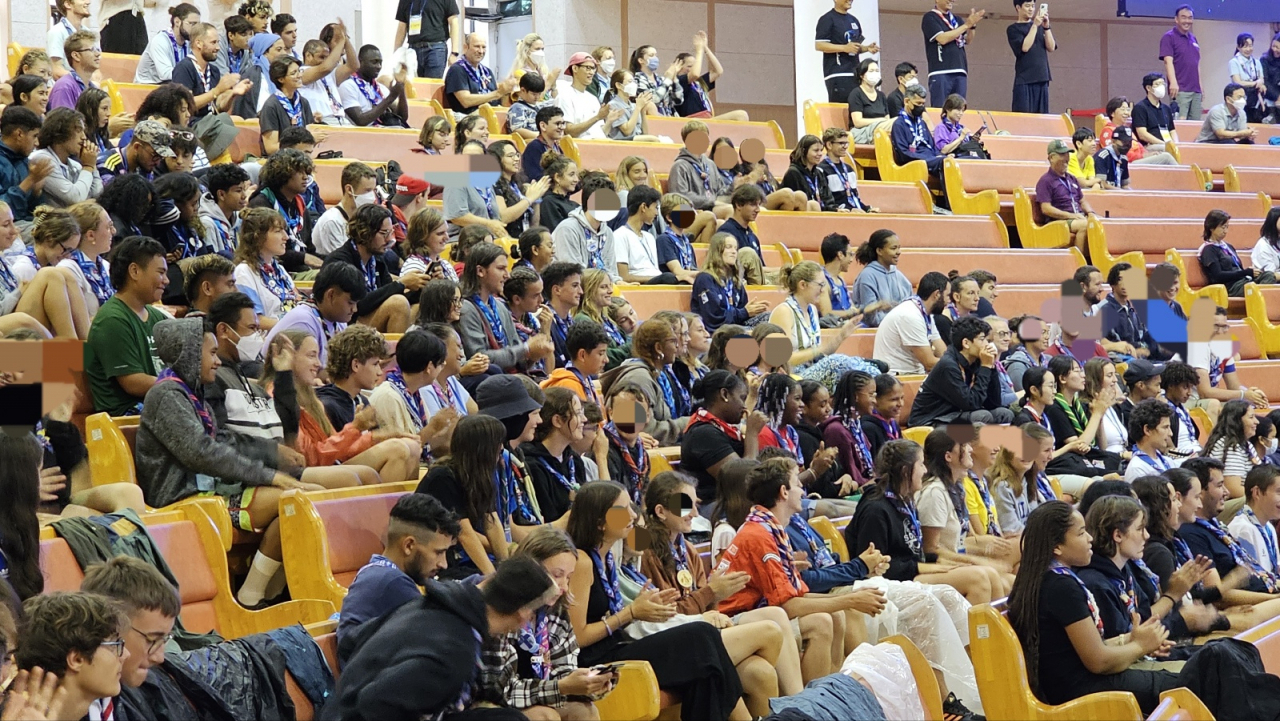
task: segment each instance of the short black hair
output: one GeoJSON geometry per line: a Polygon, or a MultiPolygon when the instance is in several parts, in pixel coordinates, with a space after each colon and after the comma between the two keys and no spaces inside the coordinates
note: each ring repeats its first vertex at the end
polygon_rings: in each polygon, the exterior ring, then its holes
{"type": "Polygon", "coordinates": [[[129,279],[129,267],[135,264],[141,267],[145,267],[157,256],[164,257],[166,250],[158,241],[149,237],[140,236],[129,236],[118,242],[112,250],[109,259],[111,284],[119,291],[123,291],[129,279]]]}
{"type": "Polygon", "coordinates": [[[1136,499],[1136,494],[1129,482],[1122,480],[1097,480],[1090,484],[1085,490],[1076,509],[1087,516],[1090,508],[1099,500],[1107,496],[1123,496],[1136,499]]]}
{"type": "Polygon", "coordinates": [[[537,112],[535,118],[535,123],[539,131],[544,123],[548,123],[558,117],[562,117],[564,114],[563,110],[557,106],[553,105],[541,108],[537,112]]]}
{"type": "Polygon", "coordinates": [[[278,141],[280,149],[285,149],[294,148],[299,145],[315,145],[316,143],[314,136],[306,127],[291,126],[280,131],[278,141]]]}
{"type": "Polygon", "coordinates": [[[565,345],[567,356],[572,361],[581,349],[589,353],[602,345],[608,346],[608,337],[602,325],[586,318],[575,321],[567,333],[565,345]]]}
{"type": "Polygon", "coordinates": [[[334,288],[351,296],[351,300],[357,303],[364,299],[368,292],[362,272],[352,264],[341,261],[335,261],[324,264],[315,278],[312,290],[312,298],[317,302],[322,302],[328,290],[334,288]]]}
{"type": "Polygon", "coordinates": [[[244,16],[237,14],[226,17],[224,21],[224,28],[228,36],[233,35],[239,35],[253,33],[253,26],[244,16]]]}
{"type": "Polygon", "coordinates": [[[1075,130],[1072,137],[1073,145],[1077,145],[1091,138],[1097,137],[1093,129],[1086,126],[1081,126],[1075,130]]]}
{"type": "Polygon", "coordinates": [[[930,271],[923,276],[919,282],[917,288],[917,295],[923,300],[928,298],[938,292],[944,292],[951,282],[946,275],[937,271],[930,271]]]}
{"type": "Polygon", "coordinates": [[[581,276],[584,271],[583,266],[577,263],[566,261],[556,261],[547,266],[542,273],[544,284],[544,296],[549,297],[552,289],[558,285],[562,285],[570,278],[575,275],[581,276]]]}
{"type": "Polygon", "coordinates": [[[913,72],[918,72],[917,66],[909,62],[900,62],[895,68],[895,78],[903,77],[913,72]]]}
{"type": "Polygon", "coordinates": [[[237,163],[222,163],[212,166],[205,174],[203,180],[204,184],[210,195],[216,199],[218,192],[227,190],[250,180],[248,173],[237,163]]]}
{"type": "Polygon", "coordinates": [[[1153,86],[1156,81],[1167,79],[1163,73],[1153,72],[1144,76],[1142,82],[1144,90],[1145,89],[1153,86]]]}
{"type": "Polygon", "coordinates": [[[627,211],[629,216],[637,214],[641,206],[660,203],[661,199],[661,193],[656,189],[649,186],[637,186],[628,191],[627,202],[627,211]]]}
{"type": "Polygon", "coordinates": [[[520,234],[518,241],[519,254],[521,259],[530,260],[532,254],[533,248],[540,247],[543,241],[543,234],[550,235],[550,230],[543,226],[538,225],[529,227],[520,234]]]}
{"type": "Polygon", "coordinates": [[[989,334],[991,330],[990,325],[985,321],[975,316],[966,316],[959,319],[953,324],[951,337],[952,345],[957,350],[961,349],[965,340],[971,341],[980,335],[989,334]]]}
{"type": "Polygon", "coordinates": [[[1223,97],[1226,98],[1230,98],[1237,90],[1243,91],[1244,87],[1238,83],[1232,82],[1224,86],[1223,97]]]}
{"type": "Polygon", "coordinates": [[[832,261],[841,253],[847,251],[851,243],[848,237],[840,233],[830,233],[822,239],[820,247],[821,256],[824,263],[828,263],[832,261]]]}
{"type": "Polygon", "coordinates": [[[200,294],[199,289],[203,282],[211,278],[229,277],[234,274],[235,264],[230,260],[220,255],[211,253],[195,257],[188,262],[183,272],[184,284],[184,296],[193,306],[200,294]]]}
{"type": "Polygon", "coordinates": [[[287,13],[279,13],[270,21],[270,32],[278,35],[290,24],[297,24],[295,17],[287,13]]]}
{"type": "Polygon", "coordinates": [[[1225,463],[1217,458],[1205,456],[1199,456],[1187,459],[1181,464],[1180,468],[1194,473],[1201,483],[1202,489],[1207,486],[1211,479],[1211,470],[1225,471],[1225,463]]]}
{"type": "Polygon", "coordinates": [[[244,293],[235,291],[220,296],[213,301],[206,316],[205,332],[216,333],[217,324],[224,323],[233,328],[237,324],[242,315],[244,309],[255,310],[254,301],[244,293]]]}
{"type": "Polygon", "coordinates": [[[581,177],[581,205],[584,210],[588,207],[588,199],[595,192],[606,189],[612,191],[616,191],[616,186],[606,173],[602,171],[588,171],[581,177]]]}
{"type": "Polygon", "coordinates": [[[1193,387],[1198,386],[1199,377],[1195,368],[1183,362],[1171,361],[1166,363],[1161,373],[1161,383],[1165,389],[1188,385],[1193,387]]]}
{"type": "Polygon", "coordinates": [[[1153,429],[1158,426],[1161,420],[1172,416],[1172,410],[1167,403],[1161,400],[1152,398],[1142,401],[1135,405],[1130,414],[1129,424],[1127,429],[1130,442],[1135,444],[1146,435],[1146,429],[1153,429]]]}
{"type": "Polygon", "coordinates": [[[404,334],[396,344],[395,355],[398,367],[404,373],[417,373],[426,369],[429,364],[442,365],[445,359],[446,347],[443,341],[435,336],[422,330],[414,329],[404,334]]]}
{"type": "Polygon", "coordinates": [[[434,497],[424,493],[406,493],[396,502],[390,512],[389,521],[398,521],[404,524],[455,538],[461,534],[460,523],[456,514],[449,510],[434,497]]]}
{"type": "Polygon", "coordinates": [[[1121,282],[1123,273],[1133,268],[1132,264],[1125,262],[1118,262],[1109,269],[1107,276],[1107,284],[1113,286],[1121,282]]]}
{"type": "Polygon", "coordinates": [[[33,111],[23,106],[11,104],[0,113],[0,135],[7,135],[14,131],[29,131],[41,128],[42,122],[39,116],[33,111]]]}
{"type": "Polygon", "coordinates": [[[1093,273],[1100,273],[1100,269],[1092,265],[1082,265],[1076,269],[1073,275],[1073,280],[1082,285],[1086,284],[1093,273]]]}
{"type": "Polygon", "coordinates": [[[495,573],[487,578],[482,590],[485,604],[499,614],[511,615],[529,606],[547,593],[554,582],[540,563],[527,556],[515,556],[498,564],[495,573]]]}
{"type": "Polygon", "coordinates": [[[520,76],[519,85],[521,90],[529,92],[542,93],[545,89],[546,85],[544,80],[541,75],[535,72],[526,72],[520,76]]]}

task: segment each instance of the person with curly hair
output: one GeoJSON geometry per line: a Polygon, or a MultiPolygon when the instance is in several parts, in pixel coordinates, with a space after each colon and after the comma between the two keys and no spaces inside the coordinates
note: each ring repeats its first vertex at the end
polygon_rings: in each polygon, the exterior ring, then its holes
{"type": "Polygon", "coordinates": [[[312,244],[312,222],[306,209],[304,195],[307,190],[309,177],[314,171],[314,164],[309,156],[297,149],[287,148],[268,158],[258,177],[259,189],[249,198],[249,207],[274,209],[285,218],[287,233],[287,250],[279,260],[291,274],[319,268],[322,264],[312,244]]]}
{"type": "Polygon", "coordinates": [[[349,263],[362,271],[367,294],[357,305],[356,318],[359,322],[387,333],[403,333],[411,323],[411,304],[407,293],[418,291],[426,284],[428,277],[425,273],[416,271],[403,272],[398,280],[394,279],[384,255],[394,242],[392,212],[377,203],[358,207],[347,223],[349,241],[328,255],[324,261],[325,265],[341,262],[349,263]]]}
{"type": "Polygon", "coordinates": [[[253,300],[259,323],[263,329],[270,330],[280,318],[302,301],[302,296],[297,290],[291,277],[278,261],[285,251],[287,239],[284,219],[276,211],[263,208],[250,208],[242,214],[239,241],[234,258],[236,262],[235,279],[237,289],[253,300]]]}

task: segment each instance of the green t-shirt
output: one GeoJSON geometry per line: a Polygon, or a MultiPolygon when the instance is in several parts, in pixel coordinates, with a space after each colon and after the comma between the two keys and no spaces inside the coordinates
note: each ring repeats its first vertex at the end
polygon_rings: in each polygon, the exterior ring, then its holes
{"type": "Polygon", "coordinates": [[[102,305],[93,319],[85,349],[85,367],[95,411],[117,416],[135,414],[142,399],[129,394],[115,381],[117,377],[138,373],[157,376],[165,367],[158,357],[152,335],[155,325],[168,317],[154,306],[147,305],[148,318],[145,322],[125,303],[115,295],[102,305]]]}

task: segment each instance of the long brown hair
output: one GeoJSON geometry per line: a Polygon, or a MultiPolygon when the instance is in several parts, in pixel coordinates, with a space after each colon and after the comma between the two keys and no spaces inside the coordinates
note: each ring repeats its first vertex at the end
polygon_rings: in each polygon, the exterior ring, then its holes
{"type": "Polygon", "coordinates": [[[664,471],[653,478],[645,492],[644,507],[647,522],[646,528],[651,540],[649,551],[669,573],[675,573],[675,561],[672,551],[672,535],[657,514],[657,508],[660,504],[670,513],[679,513],[679,507],[671,508],[671,500],[686,486],[696,489],[696,480],[686,474],[675,471],[664,471]]]}
{"type": "Polygon", "coordinates": [[[464,491],[466,502],[464,515],[478,533],[485,527],[488,514],[494,510],[495,496],[493,478],[507,435],[504,425],[494,417],[482,414],[464,416],[456,425],[451,446],[451,454],[439,462],[451,470],[464,491]]]}
{"type": "Polygon", "coordinates": [[[1040,505],[1029,514],[1021,537],[1022,559],[1008,598],[1008,618],[1018,637],[1023,649],[1029,683],[1033,692],[1040,696],[1039,680],[1040,642],[1040,596],[1045,576],[1054,561],[1053,550],[1063,543],[1072,524],[1073,508],[1067,503],[1054,500],[1040,505]]]}
{"type": "MultiPolygon", "coordinates": [[[[327,437],[335,432],[313,386],[302,382],[294,375],[294,383],[299,409],[307,412],[320,425],[327,437]]],[[[280,345],[274,342],[267,350],[264,362],[262,380],[264,386],[273,386],[277,378],[272,362],[280,345]]],[[[280,332],[292,342],[296,353],[300,351],[303,342],[307,339],[318,341],[308,330],[291,329],[280,332]]]]}

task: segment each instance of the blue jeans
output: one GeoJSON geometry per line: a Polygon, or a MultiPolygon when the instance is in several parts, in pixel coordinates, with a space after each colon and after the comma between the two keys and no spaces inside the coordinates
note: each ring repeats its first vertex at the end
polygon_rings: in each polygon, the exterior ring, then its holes
{"type": "Polygon", "coordinates": [[[447,65],[448,51],[448,43],[443,41],[411,46],[416,53],[418,64],[417,77],[438,79],[443,78],[447,65]]]}
{"type": "Polygon", "coordinates": [[[949,94],[957,94],[967,98],[967,73],[945,73],[937,75],[930,76],[928,81],[929,87],[930,107],[941,108],[949,94]]]}

